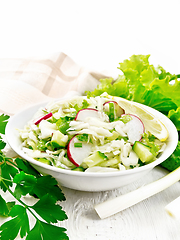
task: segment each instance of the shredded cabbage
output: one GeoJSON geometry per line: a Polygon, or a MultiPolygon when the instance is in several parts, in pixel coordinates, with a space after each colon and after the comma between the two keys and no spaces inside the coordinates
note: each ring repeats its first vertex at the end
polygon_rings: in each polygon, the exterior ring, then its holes
{"type": "MultiPolygon", "coordinates": [[[[24,129],[19,129],[19,134],[22,140],[22,148],[25,153],[38,161],[46,162],[51,165],[60,168],[74,170],[78,169],[68,157],[68,144],[74,136],[78,136],[75,142],[81,142],[82,144],[78,145],[79,156],[81,156],[81,147],[83,143],[86,143],[90,148],[89,157],[95,153],[99,153],[99,160],[91,165],[93,165],[91,170],[83,159],[80,169],[89,172],[98,171],[102,172],[107,171],[122,171],[141,166],[142,164],[136,154],[132,149],[132,143],[129,141],[127,132],[128,128],[127,122],[131,120],[130,116],[125,122],[122,117],[115,114],[113,117],[114,121],[110,122],[108,112],[104,112],[103,104],[111,100],[111,96],[107,95],[107,93],[103,93],[101,96],[93,97],[87,97],[83,96],[71,98],[68,102],[67,100],[54,102],[49,103],[45,108],[41,108],[35,115],[33,119],[28,122],[24,129]],[[88,109],[89,108],[93,109],[98,112],[98,119],[91,116],[84,118],[84,120],[78,120],[77,116],[78,112],[84,109],[88,109]],[[45,120],[43,119],[39,124],[35,125],[35,120],[49,113],[52,113],[52,117],[45,120]],[[54,140],[53,135],[57,132],[61,132],[59,139],[54,140]]],[[[161,147],[156,148],[156,157],[163,145],[155,138],[154,141],[151,145],[155,144],[161,147]]],[[[148,138],[148,133],[145,134],[146,143],[148,138]]]]}

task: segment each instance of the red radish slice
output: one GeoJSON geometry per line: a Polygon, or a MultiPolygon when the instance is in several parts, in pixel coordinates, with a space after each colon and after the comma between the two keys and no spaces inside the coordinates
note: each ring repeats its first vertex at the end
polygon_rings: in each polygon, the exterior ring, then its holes
{"type": "Polygon", "coordinates": [[[91,151],[91,143],[82,142],[82,147],[75,147],[74,144],[78,142],[79,142],[76,137],[75,135],[70,141],[67,147],[67,155],[69,159],[75,166],[79,167],[85,158],[88,157],[91,151]]]}
{"type": "Polygon", "coordinates": [[[120,107],[118,103],[115,101],[108,101],[104,103],[103,106],[103,107],[105,111],[109,111],[109,103],[113,103],[114,105],[115,112],[117,117],[119,117],[123,114],[125,114],[125,113],[124,109],[120,107]]]}
{"type": "Polygon", "coordinates": [[[38,125],[42,120],[46,120],[51,117],[52,117],[52,113],[51,112],[42,117],[33,124],[38,125]]]}
{"type": "Polygon", "coordinates": [[[97,109],[89,108],[85,108],[87,109],[83,109],[78,112],[75,118],[75,120],[79,120],[82,121],[86,119],[88,117],[98,118],[100,117],[99,112],[97,109]]]}
{"type": "Polygon", "coordinates": [[[123,114],[123,116],[126,115],[131,115],[129,116],[133,119],[131,120],[130,121],[126,123],[127,129],[128,127],[127,133],[129,140],[133,145],[135,141],[140,141],[142,137],[142,133],[143,134],[145,129],[144,126],[144,125],[140,118],[132,114],[123,114]]]}

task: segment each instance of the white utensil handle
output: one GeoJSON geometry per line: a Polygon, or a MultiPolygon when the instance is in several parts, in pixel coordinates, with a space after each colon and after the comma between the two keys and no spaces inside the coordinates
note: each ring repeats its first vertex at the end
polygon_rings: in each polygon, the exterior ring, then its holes
{"type": "Polygon", "coordinates": [[[99,204],[94,207],[97,213],[101,219],[103,219],[115,214],[136,204],[141,201],[158,193],[169,187],[175,183],[180,180],[180,167],[158,180],[140,188],[136,190],[107,201],[99,204]]]}

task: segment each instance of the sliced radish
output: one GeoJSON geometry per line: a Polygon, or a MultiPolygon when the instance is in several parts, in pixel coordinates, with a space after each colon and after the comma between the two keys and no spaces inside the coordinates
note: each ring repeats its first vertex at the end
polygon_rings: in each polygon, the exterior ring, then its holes
{"type": "Polygon", "coordinates": [[[143,135],[145,128],[144,130],[144,125],[140,118],[132,114],[124,114],[121,116],[130,115],[132,119],[133,120],[131,120],[125,124],[127,128],[127,133],[129,140],[133,145],[135,141],[140,141],[142,137],[142,133],[143,135]]]}
{"type": "Polygon", "coordinates": [[[83,109],[78,112],[75,118],[75,120],[79,120],[82,121],[86,119],[87,117],[100,118],[100,113],[97,109],[89,108],[85,108],[87,109],[83,109]]]}
{"type": "Polygon", "coordinates": [[[91,147],[92,145],[91,143],[81,142],[75,137],[78,135],[75,135],[70,141],[67,147],[67,155],[69,159],[75,166],[79,167],[85,158],[89,156],[91,151],[91,147]],[[82,143],[81,147],[75,147],[76,145],[76,143],[82,143]]]}
{"type": "Polygon", "coordinates": [[[49,113],[37,120],[34,124],[37,125],[43,120],[47,120],[48,118],[52,117],[52,113],[51,112],[49,113]]]}
{"type": "Polygon", "coordinates": [[[116,117],[120,117],[122,114],[126,114],[125,113],[124,109],[120,107],[118,103],[115,101],[108,101],[103,104],[104,111],[109,112],[109,103],[113,103],[114,104],[114,108],[116,116],[116,117]]]}

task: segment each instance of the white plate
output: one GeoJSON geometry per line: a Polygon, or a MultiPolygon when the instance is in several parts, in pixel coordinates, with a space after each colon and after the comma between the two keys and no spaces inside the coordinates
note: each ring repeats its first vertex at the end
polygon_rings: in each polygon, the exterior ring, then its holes
{"type": "Polygon", "coordinates": [[[61,185],[66,187],[78,190],[87,191],[100,191],[111,190],[131,183],[147,174],[151,170],[165,160],[172,154],[176,147],[178,142],[178,133],[176,128],[170,119],[161,113],[156,110],[149,107],[143,105],[143,107],[156,116],[161,119],[161,121],[167,128],[169,132],[169,136],[166,148],[156,161],[141,167],[124,171],[116,172],[105,172],[103,173],[81,172],[61,169],[39,162],[28,156],[22,151],[21,146],[21,140],[17,128],[22,130],[29,120],[31,120],[39,108],[45,106],[47,102],[43,104],[38,104],[24,110],[11,117],[6,127],[6,137],[8,142],[11,147],[17,154],[31,163],[37,170],[43,174],[49,174],[53,176],[61,185]]]}

